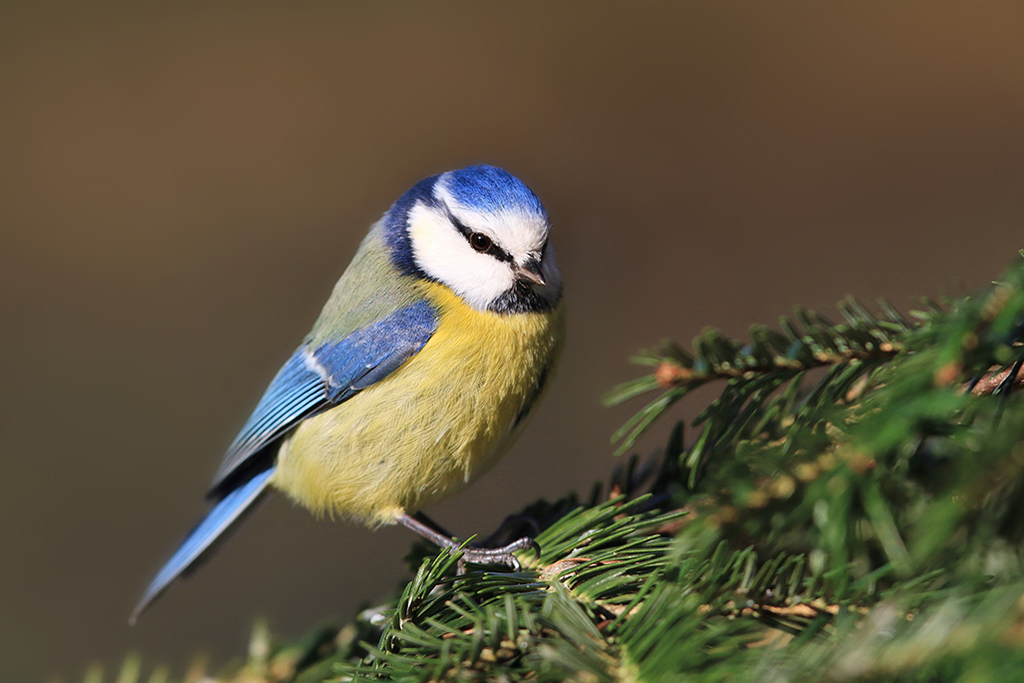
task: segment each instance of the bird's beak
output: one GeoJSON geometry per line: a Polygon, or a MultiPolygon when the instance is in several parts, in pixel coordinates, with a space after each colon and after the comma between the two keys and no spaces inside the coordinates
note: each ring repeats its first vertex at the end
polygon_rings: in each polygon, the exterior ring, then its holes
{"type": "Polygon", "coordinates": [[[539,260],[531,258],[522,264],[516,266],[516,274],[521,278],[537,285],[544,286],[546,282],[541,273],[541,265],[539,260]]]}

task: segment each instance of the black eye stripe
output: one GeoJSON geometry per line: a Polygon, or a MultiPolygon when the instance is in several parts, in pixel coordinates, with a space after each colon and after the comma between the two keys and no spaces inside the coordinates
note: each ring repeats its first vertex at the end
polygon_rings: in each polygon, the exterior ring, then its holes
{"type": "Polygon", "coordinates": [[[448,215],[449,220],[464,237],[468,238],[472,232],[467,226],[457,219],[454,215],[449,212],[448,215]]]}
{"type": "MultiPolygon", "coordinates": [[[[484,235],[490,242],[490,246],[484,250],[477,250],[481,253],[485,253],[502,262],[512,262],[513,260],[511,256],[488,237],[484,235]]],[[[470,244],[470,246],[476,250],[472,239],[473,235],[480,234],[473,231],[467,226],[460,221],[452,214],[448,212],[448,218],[452,224],[459,232],[470,244]]]]}

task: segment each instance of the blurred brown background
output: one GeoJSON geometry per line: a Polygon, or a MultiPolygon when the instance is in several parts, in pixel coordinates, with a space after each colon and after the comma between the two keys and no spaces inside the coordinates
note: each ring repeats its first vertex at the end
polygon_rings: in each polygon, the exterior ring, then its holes
{"type": "Polygon", "coordinates": [[[403,576],[409,532],[317,521],[278,498],[262,508],[200,573],[171,590],[132,630],[124,623],[142,588],[205,508],[201,498],[223,451],[271,376],[304,334],[366,229],[408,186],[427,174],[482,161],[504,166],[531,184],[549,207],[571,307],[570,338],[560,376],[532,427],[509,457],[470,491],[432,511],[457,533],[483,532],[533,499],[587,488],[614,466],[607,437],[636,406],[609,412],[598,405],[601,392],[640,371],[625,364],[628,354],[667,335],[687,342],[705,323],[742,335],[750,322],[770,322],[798,302],[826,310],[847,293],[910,307],[919,295],[957,294],[992,280],[1024,244],[1024,10],[1020,3],[804,3],[292,3],[207,6],[8,2],[0,7],[0,459],[0,680],[76,679],[91,660],[115,665],[129,649],[180,670],[195,652],[209,652],[217,664],[241,653],[253,617],[265,614],[276,632],[295,635],[326,616],[343,618],[390,591],[403,576]]]}

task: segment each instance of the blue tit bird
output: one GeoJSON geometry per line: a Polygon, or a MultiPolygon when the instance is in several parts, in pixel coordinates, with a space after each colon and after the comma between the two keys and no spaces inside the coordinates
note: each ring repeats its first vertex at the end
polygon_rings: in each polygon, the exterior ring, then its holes
{"type": "MultiPolygon", "coordinates": [[[[401,523],[442,547],[453,548],[458,543],[419,512],[424,506],[459,491],[490,468],[520,432],[552,377],[565,337],[561,279],[549,239],[550,224],[543,204],[523,182],[500,168],[478,165],[426,178],[407,191],[369,231],[306,338],[279,371],[227,452],[210,488],[214,506],[154,578],[133,613],[131,622],[175,579],[194,566],[224,532],[272,488],[315,513],[359,521],[371,526],[401,523]]],[[[516,564],[512,553],[533,543],[522,539],[502,548],[466,548],[466,562],[516,564]]]]}

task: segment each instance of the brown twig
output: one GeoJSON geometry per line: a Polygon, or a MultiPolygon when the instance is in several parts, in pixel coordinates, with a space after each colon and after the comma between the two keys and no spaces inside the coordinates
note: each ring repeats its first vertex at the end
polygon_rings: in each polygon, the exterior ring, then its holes
{"type": "MultiPolygon", "coordinates": [[[[981,378],[971,390],[972,395],[989,395],[995,392],[998,387],[1005,381],[1012,371],[1012,367],[1001,370],[990,370],[990,372],[981,378]]],[[[1013,389],[1024,385],[1024,373],[1019,373],[1013,381],[1013,389]]]]}
{"type": "Polygon", "coordinates": [[[757,365],[740,365],[713,368],[706,371],[700,372],[669,360],[661,362],[656,368],[654,374],[656,380],[661,387],[666,389],[685,385],[697,385],[721,379],[729,379],[741,377],[752,377],[756,375],[779,370],[806,370],[858,360],[890,359],[896,356],[902,348],[899,344],[886,342],[871,350],[861,349],[849,349],[841,352],[835,351],[820,351],[812,353],[813,362],[805,362],[779,357],[774,358],[770,363],[757,365]]]}

